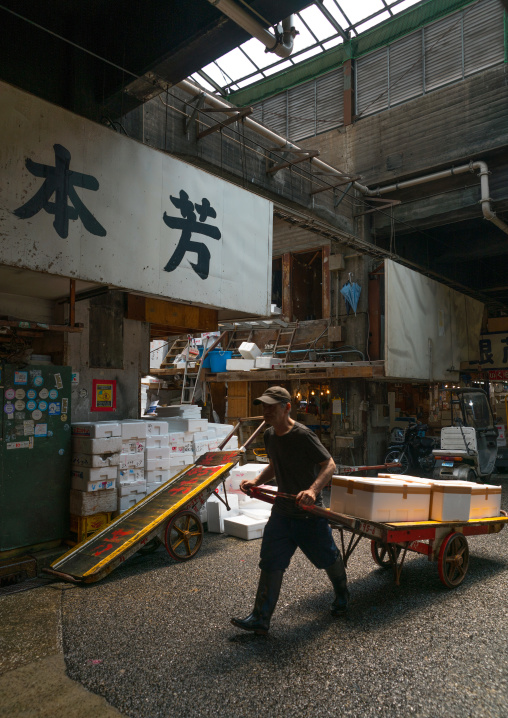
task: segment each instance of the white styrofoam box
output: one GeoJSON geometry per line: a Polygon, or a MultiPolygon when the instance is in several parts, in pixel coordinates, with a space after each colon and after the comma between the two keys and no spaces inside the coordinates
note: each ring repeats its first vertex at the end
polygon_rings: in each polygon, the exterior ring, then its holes
{"type": "Polygon", "coordinates": [[[146,421],[139,419],[141,420],[123,420],[121,424],[122,436],[122,440],[125,441],[132,439],[146,439],[147,431],[146,421]]]}
{"type": "Polygon", "coordinates": [[[282,364],[282,358],[275,357],[269,356],[258,356],[255,360],[255,368],[264,369],[272,369],[278,367],[282,364]]]}
{"type": "Polygon", "coordinates": [[[168,433],[177,432],[184,432],[205,431],[208,423],[206,419],[190,418],[177,418],[169,417],[166,419],[168,426],[168,433]]]}
{"type": "Polygon", "coordinates": [[[101,455],[97,454],[85,454],[77,453],[72,455],[71,462],[72,466],[78,468],[100,468],[112,466],[118,467],[120,459],[120,452],[117,453],[101,455]]]}
{"type": "Polygon", "coordinates": [[[145,451],[145,447],[146,439],[130,439],[128,440],[122,440],[122,453],[142,453],[145,451]]]}
{"type": "Polygon", "coordinates": [[[208,441],[210,451],[214,451],[218,450],[219,447],[223,440],[223,437],[218,437],[214,439],[209,439],[209,443],[208,441]]]}
{"type": "Polygon", "coordinates": [[[268,520],[252,518],[246,515],[239,515],[233,517],[224,519],[224,532],[230,535],[247,540],[257,539],[262,538],[265,526],[268,520]]]}
{"type": "Polygon", "coordinates": [[[224,519],[228,516],[235,516],[239,515],[238,504],[238,498],[235,496],[228,496],[228,502],[231,510],[229,512],[226,507],[213,493],[206,503],[208,520],[207,520],[209,532],[224,533],[224,519]]]}
{"type": "Polygon", "coordinates": [[[234,435],[228,441],[224,447],[223,450],[230,450],[234,449],[239,448],[239,445],[238,436],[234,435]]]}
{"type": "Polygon", "coordinates": [[[174,445],[169,447],[171,451],[171,455],[175,455],[181,453],[192,453],[193,449],[193,444],[191,440],[186,442],[178,445],[174,445]]]}
{"type": "Polygon", "coordinates": [[[249,480],[257,478],[262,471],[266,468],[266,465],[257,463],[249,463],[242,466],[236,466],[231,469],[230,473],[230,477],[234,476],[243,479],[247,479],[249,480]]]}
{"type": "Polygon", "coordinates": [[[117,485],[129,483],[138,481],[144,479],[144,468],[128,468],[126,469],[119,469],[118,474],[117,481],[117,485]]]}
{"type": "Polygon", "coordinates": [[[71,424],[71,434],[74,436],[78,436],[92,438],[108,438],[121,436],[121,426],[120,422],[110,421],[102,421],[98,422],[79,422],[71,424]]]}
{"type": "Polygon", "coordinates": [[[200,455],[200,454],[205,453],[209,451],[209,444],[208,440],[204,441],[205,440],[197,440],[195,439],[192,444],[192,448],[194,453],[200,455]]]}
{"type": "Polygon", "coordinates": [[[146,435],[147,439],[151,436],[157,436],[164,435],[168,433],[168,426],[166,421],[150,419],[146,421],[146,435]]]}
{"type": "Polygon", "coordinates": [[[170,447],[152,447],[145,450],[145,460],[158,459],[162,459],[169,460],[171,453],[170,447]]]}
{"type": "Polygon", "coordinates": [[[208,521],[208,517],[207,504],[205,503],[201,508],[199,512],[199,516],[202,523],[203,524],[207,523],[208,521]]]}
{"type": "Polygon", "coordinates": [[[145,455],[145,460],[144,467],[145,471],[153,471],[168,470],[170,467],[170,458],[160,458],[148,459],[145,455]]]}
{"type": "Polygon", "coordinates": [[[121,470],[128,469],[142,468],[145,460],[144,453],[121,453],[120,456],[119,467],[121,470]]]}
{"type": "Polygon", "coordinates": [[[471,502],[469,519],[474,519],[495,517],[500,515],[501,507],[501,499],[502,487],[495,485],[489,485],[473,484],[471,492],[471,502]]]}
{"type": "Polygon", "coordinates": [[[210,431],[211,429],[215,430],[217,436],[227,436],[231,431],[233,427],[231,424],[223,424],[210,422],[207,427],[206,431],[210,431]]]}
{"type": "Polygon", "coordinates": [[[192,464],[194,459],[193,454],[189,452],[184,453],[172,454],[169,459],[169,465],[173,467],[176,466],[183,466],[192,464]]]}
{"type": "Polygon", "coordinates": [[[70,489],[70,513],[79,516],[88,516],[103,512],[112,512],[116,510],[117,498],[117,488],[113,488],[105,490],[99,490],[91,492],[86,492],[74,489],[70,489]]]}
{"type": "Polygon", "coordinates": [[[170,479],[188,468],[188,465],[178,465],[176,466],[170,466],[168,470],[169,478],[170,479]]]}
{"type": "Polygon", "coordinates": [[[169,434],[161,434],[159,435],[148,435],[146,439],[146,448],[154,448],[169,447],[169,434]]]}
{"type": "Polygon", "coordinates": [[[169,470],[159,470],[145,471],[144,475],[147,483],[160,485],[164,483],[170,479],[169,470]]]}
{"type": "Polygon", "coordinates": [[[171,446],[175,445],[176,446],[182,445],[184,442],[184,432],[171,432],[168,434],[169,438],[169,445],[171,446]]]}
{"type": "Polygon", "coordinates": [[[413,482],[405,482],[399,479],[378,478],[374,479],[359,477],[350,477],[334,475],[332,481],[330,507],[333,512],[381,522],[427,521],[429,517],[431,494],[430,485],[413,482]]]}
{"type": "Polygon", "coordinates": [[[84,492],[90,492],[102,490],[112,489],[116,488],[116,479],[93,481],[86,481],[82,477],[71,475],[71,488],[84,492]]]}
{"type": "Polygon", "coordinates": [[[122,444],[122,437],[97,438],[78,437],[72,436],[72,447],[73,453],[88,454],[98,454],[102,455],[107,454],[115,454],[121,452],[122,444]]]}
{"type": "MultiPolygon", "coordinates": [[[[118,466],[110,466],[112,467],[94,468],[79,468],[73,467],[71,473],[71,477],[86,482],[84,483],[92,482],[115,481],[117,476],[118,470],[118,466]]],[[[81,490],[87,490],[86,488],[81,490]]]]}
{"type": "Polygon", "coordinates": [[[139,495],[146,496],[146,485],[147,483],[144,479],[119,485],[118,490],[118,496],[122,497],[124,496],[139,495]]]}
{"type": "Polygon", "coordinates": [[[134,494],[129,496],[117,497],[117,503],[116,510],[120,513],[124,512],[131,508],[141,501],[144,497],[144,495],[138,494],[134,494]]]}
{"type": "Polygon", "coordinates": [[[432,497],[430,509],[430,519],[437,521],[468,521],[471,507],[471,486],[467,482],[451,481],[433,481],[432,486],[432,497]]]}
{"type": "Polygon", "coordinates": [[[226,360],[226,371],[249,371],[255,368],[255,359],[235,359],[231,358],[226,360]]]}
{"type": "Polygon", "coordinates": [[[248,342],[242,342],[239,347],[238,350],[241,355],[243,359],[254,360],[261,355],[261,351],[258,346],[254,343],[248,342]]]}
{"type": "Polygon", "coordinates": [[[201,433],[203,433],[202,439],[204,440],[208,440],[216,437],[217,435],[216,429],[209,424],[206,431],[201,433]]]}

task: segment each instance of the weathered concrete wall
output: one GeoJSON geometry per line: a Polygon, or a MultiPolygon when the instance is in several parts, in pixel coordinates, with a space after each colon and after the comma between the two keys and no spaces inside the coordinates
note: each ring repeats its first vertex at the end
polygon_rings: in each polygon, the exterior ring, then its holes
{"type": "Polygon", "coordinates": [[[93,421],[132,418],[138,418],[140,409],[140,378],[149,373],[149,324],[126,319],[123,319],[123,368],[94,368],[90,366],[90,344],[98,339],[90,334],[90,300],[76,302],[76,322],[85,324],[84,332],[77,334],[70,334],[67,339],[65,364],[71,365],[73,372],[79,372],[79,384],[72,387],[72,421],[93,421]],[[115,411],[107,412],[91,412],[93,379],[117,380],[117,407],[115,411]]]}

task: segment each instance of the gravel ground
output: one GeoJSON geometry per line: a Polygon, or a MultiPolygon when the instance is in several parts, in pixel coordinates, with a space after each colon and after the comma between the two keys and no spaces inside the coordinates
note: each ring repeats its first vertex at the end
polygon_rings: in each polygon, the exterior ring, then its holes
{"type": "MultiPolygon", "coordinates": [[[[352,600],[347,617],[333,620],[327,613],[333,595],[325,573],[314,569],[298,551],[286,573],[269,637],[261,637],[238,631],[228,622],[231,615],[243,617],[250,612],[257,584],[259,542],[206,533],[200,553],[188,563],[174,563],[162,548],[150,556],[133,558],[100,583],[63,592],[63,641],[68,674],[131,718],[222,716],[228,718],[259,716],[348,716],[374,718],[415,716],[429,718],[445,716],[504,718],[508,715],[508,669],[506,630],[508,626],[508,528],[497,535],[470,538],[470,568],[463,585],[451,591],[440,583],[436,565],[415,554],[407,554],[400,587],[395,586],[391,572],[378,568],[371,558],[369,541],[362,540],[347,566],[352,600]]],[[[508,509],[508,478],[498,477],[497,483],[503,483],[503,508],[508,509]]]]}

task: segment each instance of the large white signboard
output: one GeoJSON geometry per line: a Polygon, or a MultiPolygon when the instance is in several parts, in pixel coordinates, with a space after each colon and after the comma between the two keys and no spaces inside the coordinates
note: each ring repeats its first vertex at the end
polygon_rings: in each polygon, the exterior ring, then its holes
{"type": "Polygon", "coordinates": [[[390,260],[385,260],[385,375],[391,377],[430,381],[458,381],[461,362],[479,360],[479,342],[484,305],[478,301],[390,260]]]}
{"type": "Polygon", "coordinates": [[[0,263],[97,282],[155,295],[265,316],[270,310],[272,234],[272,203],[192,166],[0,82],[0,263]]]}

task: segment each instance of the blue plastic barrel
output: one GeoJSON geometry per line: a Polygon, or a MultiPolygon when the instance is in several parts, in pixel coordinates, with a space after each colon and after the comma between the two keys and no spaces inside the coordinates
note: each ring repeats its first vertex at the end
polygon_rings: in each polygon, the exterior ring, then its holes
{"type": "Polygon", "coordinates": [[[215,373],[220,372],[226,372],[226,367],[227,359],[230,359],[232,356],[232,351],[218,350],[213,350],[208,354],[210,365],[210,370],[215,373]]]}

